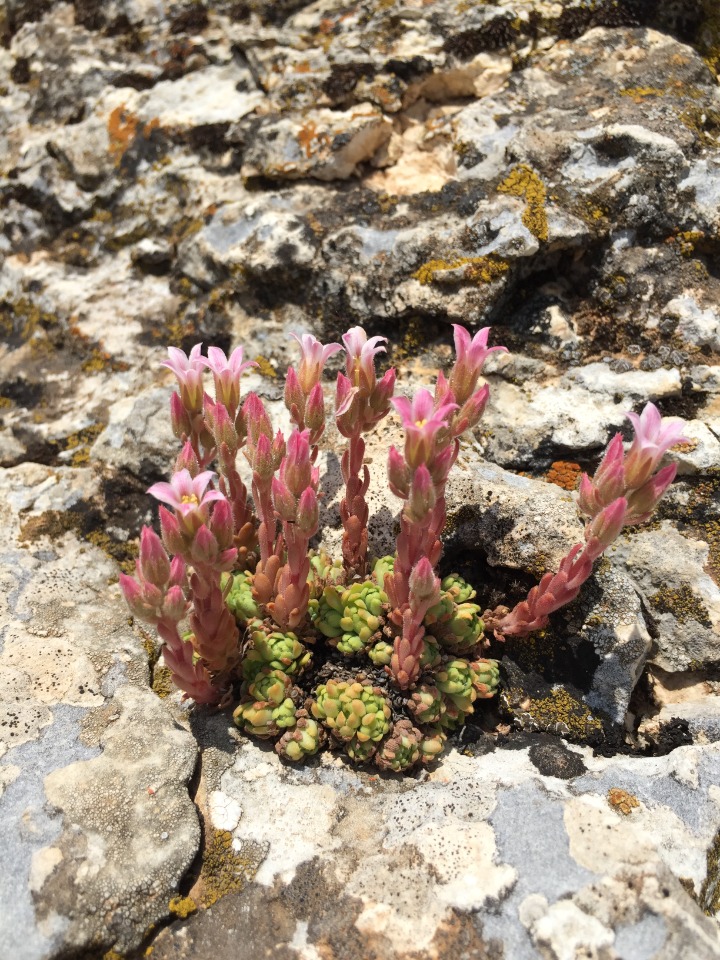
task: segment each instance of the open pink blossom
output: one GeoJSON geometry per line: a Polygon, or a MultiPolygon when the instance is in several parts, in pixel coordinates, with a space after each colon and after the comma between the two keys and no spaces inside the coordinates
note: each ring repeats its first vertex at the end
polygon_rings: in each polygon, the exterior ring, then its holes
{"type": "Polygon", "coordinates": [[[175,473],[171,479],[170,483],[160,482],[153,485],[147,491],[158,500],[170,506],[186,521],[193,513],[206,510],[207,504],[213,501],[224,499],[222,492],[215,490],[207,490],[208,485],[215,476],[213,471],[204,471],[193,478],[188,470],[184,469],[175,473]]]}
{"type": "Polygon", "coordinates": [[[214,346],[208,348],[208,358],[201,358],[201,363],[213,373],[217,403],[223,403],[232,416],[237,409],[240,397],[240,378],[245,371],[258,365],[255,361],[243,361],[243,347],[237,347],[228,358],[223,350],[214,346]]]}
{"type": "Polygon", "coordinates": [[[342,349],[341,345],[337,343],[324,345],[311,334],[304,334],[300,336],[293,333],[291,335],[299,344],[301,351],[301,357],[298,374],[298,378],[303,391],[307,396],[315,385],[320,381],[324,365],[330,357],[342,349]]]}
{"type": "Polygon", "coordinates": [[[507,348],[500,346],[488,348],[487,344],[490,327],[482,328],[472,339],[467,329],[458,324],[453,324],[456,355],[456,360],[450,376],[449,387],[453,394],[456,401],[462,406],[474,391],[485,360],[490,353],[496,351],[502,351],[507,352],[507,348]]]}
{"type": "Polygon", "coordinates": [[[631,413],[627,414],[635,429],[635,436],[625,459],[625,477],[629,489],[636,489],[646,482],[656,469],[667,450],[678,443],[687,441],[682,432],[684,425],[681,421],[663,419],[654,404],[648,403],[640,414],[631,413]]]}
{"type": "Polygon", "coordinates": [[[385,346],[378,345],[387,342],[387,337],[377,336],[369,338],[363,328],[358,326],[350,329],[342,338],[347,354],[346,369],[347,375],[353,385],[359,388],[364,397],[370,394],[376,385],[376,377],[374,359],[377,353],[386,351],[385,346]]]}
{"type": "Polygon", "coordinates": [[[168,347],[169,358],[161,363],[172,370],[177,379],[183,404],[188,412],[192,414],[202,413],[203,404],[203,392],[202,379],[205,362],[201,355],[202,344],[195,344],[187,356],[181,349],[174,347],[168,347]]]}
{"type": "Polygon", "coordinates": [[[391,401],[400,415],[406,434],[405,456],[408,464],[414,468],[431,460],[435,452],[435,443],[438,430],[448,426],[448,415],[458,408],[457,403],[444,403],[436,408],[431,393],[425,389],[419,389],[412,401],[403,397],[395,397],[391,401]]]}

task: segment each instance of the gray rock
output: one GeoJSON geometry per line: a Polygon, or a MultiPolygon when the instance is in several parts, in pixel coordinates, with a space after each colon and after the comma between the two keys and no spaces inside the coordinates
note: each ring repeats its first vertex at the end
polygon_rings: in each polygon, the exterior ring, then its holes
{"type": "Polygon", "coordinates": [[[164,476],[168,473],[177,454],[179,442],[172,432],[169,415],[169,401],[172,391],[170,387],[151,388],[133,397],[115,403],[108,412],[109,424],[98,437],[91,449],[90,456],[92,460],[116,469],[125,469],[143,479],[164,476]]]}

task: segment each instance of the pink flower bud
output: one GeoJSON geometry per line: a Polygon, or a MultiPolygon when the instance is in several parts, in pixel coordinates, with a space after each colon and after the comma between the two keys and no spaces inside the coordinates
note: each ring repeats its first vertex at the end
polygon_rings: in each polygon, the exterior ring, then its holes
{"type": "Polygon", "coordinates": [[[436,406],[440,406],[446,403],[455,403],[455,398],[451,393],[449,382],[441,370],[437,375],[434,396],[436,406]]]}
{"type": "Polygon", "coordinates": [[[254,473],[261,482],[269,483],[275,472],[275,466],[270,439],[264,434],[260,434],[254,449],[254,455],[252,461],[252,468],[254,473]]]}
{"type": "Polygon", "coordinates": [[[273,476],[272,485],[272,493],[273,505],[276,512],[281,519],[288,522],[295,522],[297,513],[297,506],[296,499],[282,480],[273,476]]]}
{"type": "Polygon", "coordinates": [[[178,473],[186,469],[192,478],[196,477],[200,471],[198,460],[192,445],[188,440],[184,445],[174,464],[174,473],[178,473]]]}
{"type": "Polygon", "coordinates": [[[182,586],[185,584],[186,576],[186,566],[185,562],[181,556],[175,556],[172,560],[170,566],[170,571],[169,582],[172,587],[178,585],[182,586]]]}
{"type": "Polygon", "coordinates": [[[585,515],[592,518],[601,509],[593,482],[585,472],[581,477],[578,494],[578,506],[580,511],[585,515]]]}
{"type": "Polygon", "coordinates": [[[185,543],[178,520],[166,507],[162,506],[159,509],[159,516],[163,543],[166,549],[169,554],[180,554],[184,552],[185,548],[185,543]]]}
{"type": "Polygon", "coordinates": [[[310,484],[312,477],[312,468],[310,456],[309,435],[309,430],[300,431],[295,429],[288,440],[286,456],[281,468],[281,477],[295,497],[299,497],[303,490],[310,484]]]}
{"type": "Polygon", "coordinates": [[[215,444],[219,449],[224,443],[231,457],[236,455],[238,448],[238,440],[234,422],[225,406],[220,403],[214,403],[206,397],[205,408],[205,421],[208,428],[213,437],[215,444]]]}
{"type": "Polygon", "coordinates": [[[175,436],[181,440],[190,435],[192,431],[192,424],[191,420],[179,394],[177,392],[173,392],[170,398],[170,412],[172,429],[175,436]]]}
{"type": "MultiPolygon", "coordinates": [[[[158,606],[154,603],[148,602],[146,590],[131,576],[121,573],[118,578],[120,586],[131,613],[139,619],[153,624],[159,617],[158,606]]],[[[163,598],[157,588],[153,588],[159,602],[163,598]]]]}
{"type": "Polygon", "coordinates": [[[625,522],[634,524],[643,522],[651,516],[661,498],[676,476],[677,470],[677,464],[670,464],[663,468],[646,482],[641,488],[628,495],[629,510],[625,522]]]}
{"type": "Polygon", "coordinates": [[[614,501],[603,509],[588,525],[585,532],[586,540],[589,545],[593,540],[597,541],[597,554],[594,549],[590,552],[594,554],[593,559],[610,546],[619,535],[624,525],[628,504],[627,500],[622,497],[614,501]]]}
{"type": "Polygon", "coordinates": [[[203,391],[202,380],[204,360],[201,356],[201,344],[196,344],[188,355],[178,348],[172,347],[168,348],[169,359],[161,363],[171,369],[175,374],[179,385],[182,402],[190,418],[202,412],[203,402],[203,391]]]}
{"type": "Polygon", "coordinates": [[[170,561],[159,537],[150,527],[144,526],[141,533],[141,538],[139,558],[139,562],[143,578],[156,586],[160,588],[164,587],[170,576],[170,561]]]}
{"type": "Polygon", "coordinates": [[[386,371],[386,372],[373,390],[369,400],[369,404],[376,416],[384,417],[388,412],[391,406],[390,402],[394,392],[396,380],[396,371],[393,367],[386,371]]]}
{"type": "Polygon", "coordinates": [[[412,482],[407,507],[408,518],[415,522],[420,522],[426,518],[435,505],[437,498],[435,489],[428,468],[422,463],[415,471],[412,482]]]}
{"type": "Polygon", "coordinates": [[[212,566],[217,559],[219,551],[218,547],[218,543],[215,537],[204,523],[198,528],[191,545],[191,557],[194,563],[203,565],[212,566]]]}
{"type": "Polygon", "coordinates": [[[273,439],[271,451],[273,462],[274,470],[278,469],[286,453],[286,446],[284,437],[281,431],[279,429],[273,439]]]}
{"type": "Polygon", "coordinates": [[[457,437],[476,426],[483,414],[489,397],[489,387],[487,384],[471,395],[456,415],[453,425],[453,435],[457,437]]]}
{"type": "Polygon", "coordinates": [[[229,503],[225,498],[217,501],[214,505],[210,522],[210,529],[217,541],[220,550],[224,550],[229,548],[233,545],[234,533],[232,509],[229,503]]]}
{"type": "Polygon", "coordinates": [[[459,442],[455,441],[447,446],[434,457],[428,466],[434,484],[438,487],[443,485],[447,480],[449,473],[457,458],[459,451],[459,442]]]}
{"type": "Polygon", "coordinates": [[[306,398],[301,386],[296,372],[293,367],[289,367],[286,374],[286,379],[284,391],[284,401],[294,423],[301,428],[304,426],[304,411],[306,398]]]}
{"type": "Polygon", "coordinates": [[[310,443],[317,443],[324,431],[325,421],[324,396],[322,386],[318,383],[313,388],[308,396],[305,411],[305,425],[310,431],[310,443]]]}
{"type": "Polygon", "coordinates": [[[308,486],[303,492],[300,497],[297,510],[297,528],[305,537],[309,538],[313,536],[318,529],[319,513],[317,495],[312,486],[308,486]]]}
{"type": "Polygon", "coordinates": [[[415,565],[410,575],[409,585],[411,597],[420,603],[435,602],[435,597],[439,599],[440,589],[440,581],[436,576],[429,560],[424,556],[415,565]]]}
{"type": "Polygon", "coordinates": [[[163,617],[174,622],[180,621],[186,614],[189,606],[181,589],[178,585],[170,587],[166,594],[163,605],[163,617]]]}
{"type": "Polygon", "coordinates": [[[261,399],[254,392],[247,395],[243,407],[243,415],[249,440],[252,446],[256,446],[261,435],[265,436],[271,441],[273,435],[271,423],[261,399]]]}
{"type": "Polygon", "coordinates": [[[403,457],[395,447],[391,445],[388,455],[388,475],[390,488],[394,495],[402,499],[406,499],[409,495],[410,481],[410,471],[403,457]]]}
{"type": "Polygon", "coordinates": [[[338,429],[343,436],[350,437],[357,431],[357,424],[359,412],[358,388],[354,387],[344,374],[338,373],[336,384],[335,417],[338,429]]]}

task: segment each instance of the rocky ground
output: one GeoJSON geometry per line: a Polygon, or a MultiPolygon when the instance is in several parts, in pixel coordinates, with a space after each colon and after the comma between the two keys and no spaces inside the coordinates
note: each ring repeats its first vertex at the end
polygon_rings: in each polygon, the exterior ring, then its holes
{"type": "MultiPolygon", "coordinates": [[[[636,960],[720,957],[720,652],[720,22],[713,0],[655,4],[645,0],[496,0],[412,0],[193,2],[12,0],[0,14],[0,514],[6,534],[0,552],[0,838],[0,955],[19,960],[112,960],[141,957],[424,960],[441,957],[636,960]],[[234,730],[229,715],[189,711],[170,690],[154,638],[130,621],[116,582],[119,568],[132,565],[139,528],[153,517],[146,486],[165,476],[176,450],[166,416],[171,376],[158,365],[166,345],[242,344],[261,367],[247,381],[279,415],[289,329],[334,339],[352,323],[387,336],[404,393],[450,358],[451,322],[487,326],[511,351],[488,362],[491,402],[475,440],[464,448],[452,485],[445,565],[469,575],[487,604],[518,598],[579,536],[572,489],[630,410],[651,398],[666,414],[686,417],[690,442],[673,452],[680,474],[656,521],[624,536],[577,601],[541,635],[492,651],[503,660],[503,696],[483,710],[428,777],[370,776],[327,754],[297,770],[234,730]]],[[[391,422],[373,448],[372,539],[379,553],[391,542],[394,510],[385,486],[382,447],[398,425],[391,422]]],[[[332,434],[325,462],[327,543],[337,542],[338,444],[332,434]]]]}

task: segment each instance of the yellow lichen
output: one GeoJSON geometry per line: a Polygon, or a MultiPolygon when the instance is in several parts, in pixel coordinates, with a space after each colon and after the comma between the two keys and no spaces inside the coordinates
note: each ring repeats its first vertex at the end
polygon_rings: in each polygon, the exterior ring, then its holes
{"type": "Polygon", "coordinates": [[[186,919],[191,914],[197,910],[197,906],[194,900],[190,897],[183,897],[177,896],[169,901],[168,906],[170,913],[182,919],[186,919]]]}
{"type": "Polygon", "coordinates": [[[687,583],[682,583],[680,587],[675,589],[664,587],[648,598],[653,605],[660,613],[670,613],[682,624],[693,620],[699,623],[711,626],[708,609],[687,583]]]}
{"type": "Polygon", "coordinates": [[[156,665],[153,670],[152,689],[160,699],[164,699],[168,697],[175,688],[172,679],[172,675],[168,667],[156,665]]]}
{"type": "Polygon", "coordinates": [[[701,888],[698,899],[701,907],[708,916],[716,916],[720,911],[720,830],[718,830],[711,845],[706,853],[706,876],[701,888]]]}
{"type": "Polygon", "coordinates": [[[544,241],[548,240],[548,222],[545,208],[547,193],[545,186],[537,174],[527,165],[521,164],[513,169],[506,179],[496,187],[498,192],[521,198],[525,201],[525,209],[522,216],[522,222],[531,233],[539,240],[544,241]]]}
{"type": "Polygon", "coordinates": [[[278,378],[278,372],[269,360],[265,356],[259,355],[253,358],[257,365],[257,369],[258,373],[267,378],[274,379],[278,378]]]}
{"type": "Polygon", "coordinates": [[[547,697],[531,698],[518,688],[510,688],[504,692],[503,698],[513,712],[524,726],[540,730],[564,734],[576,740],[585,740],[590,733],[602,731],[602,724],[591,712],[587,705],[582,701],[573,697],[567,690],[561,687],[555,687],[547,697]]]}
{"type": "Polygon", "coordinates": [[[460,256],[449,260],[435,259],[429,261],[424,264],[413,274],[413,278],[424,284],[435,282],[457,282],[458,279],[478,283],[490,283],[502,276],[510,268],[508,263],[492,255],[480,257],[470,257],[460,256]],[[456,271],[462,269],[460,275],[450,275],[447,271],[456,271]]]}
{"type": "Polygon", "coordinates": [[[203,907],[208,907],[227,894],[239,891],[254,877],[261,858],[245,857],[233,849],[231,832],[223,830],[212,830],[209,835],[203,852],[200,879],[202,890],[201,903],[203,907]]]}
{"type": "Polygon", "coordinates": [[[620,89],[620,95],[630,97],[639,101],[640,103],[645,98],[651,96],[660,96],[665,92],[664,88],[650,87],[630,87],[620,89]]]}

